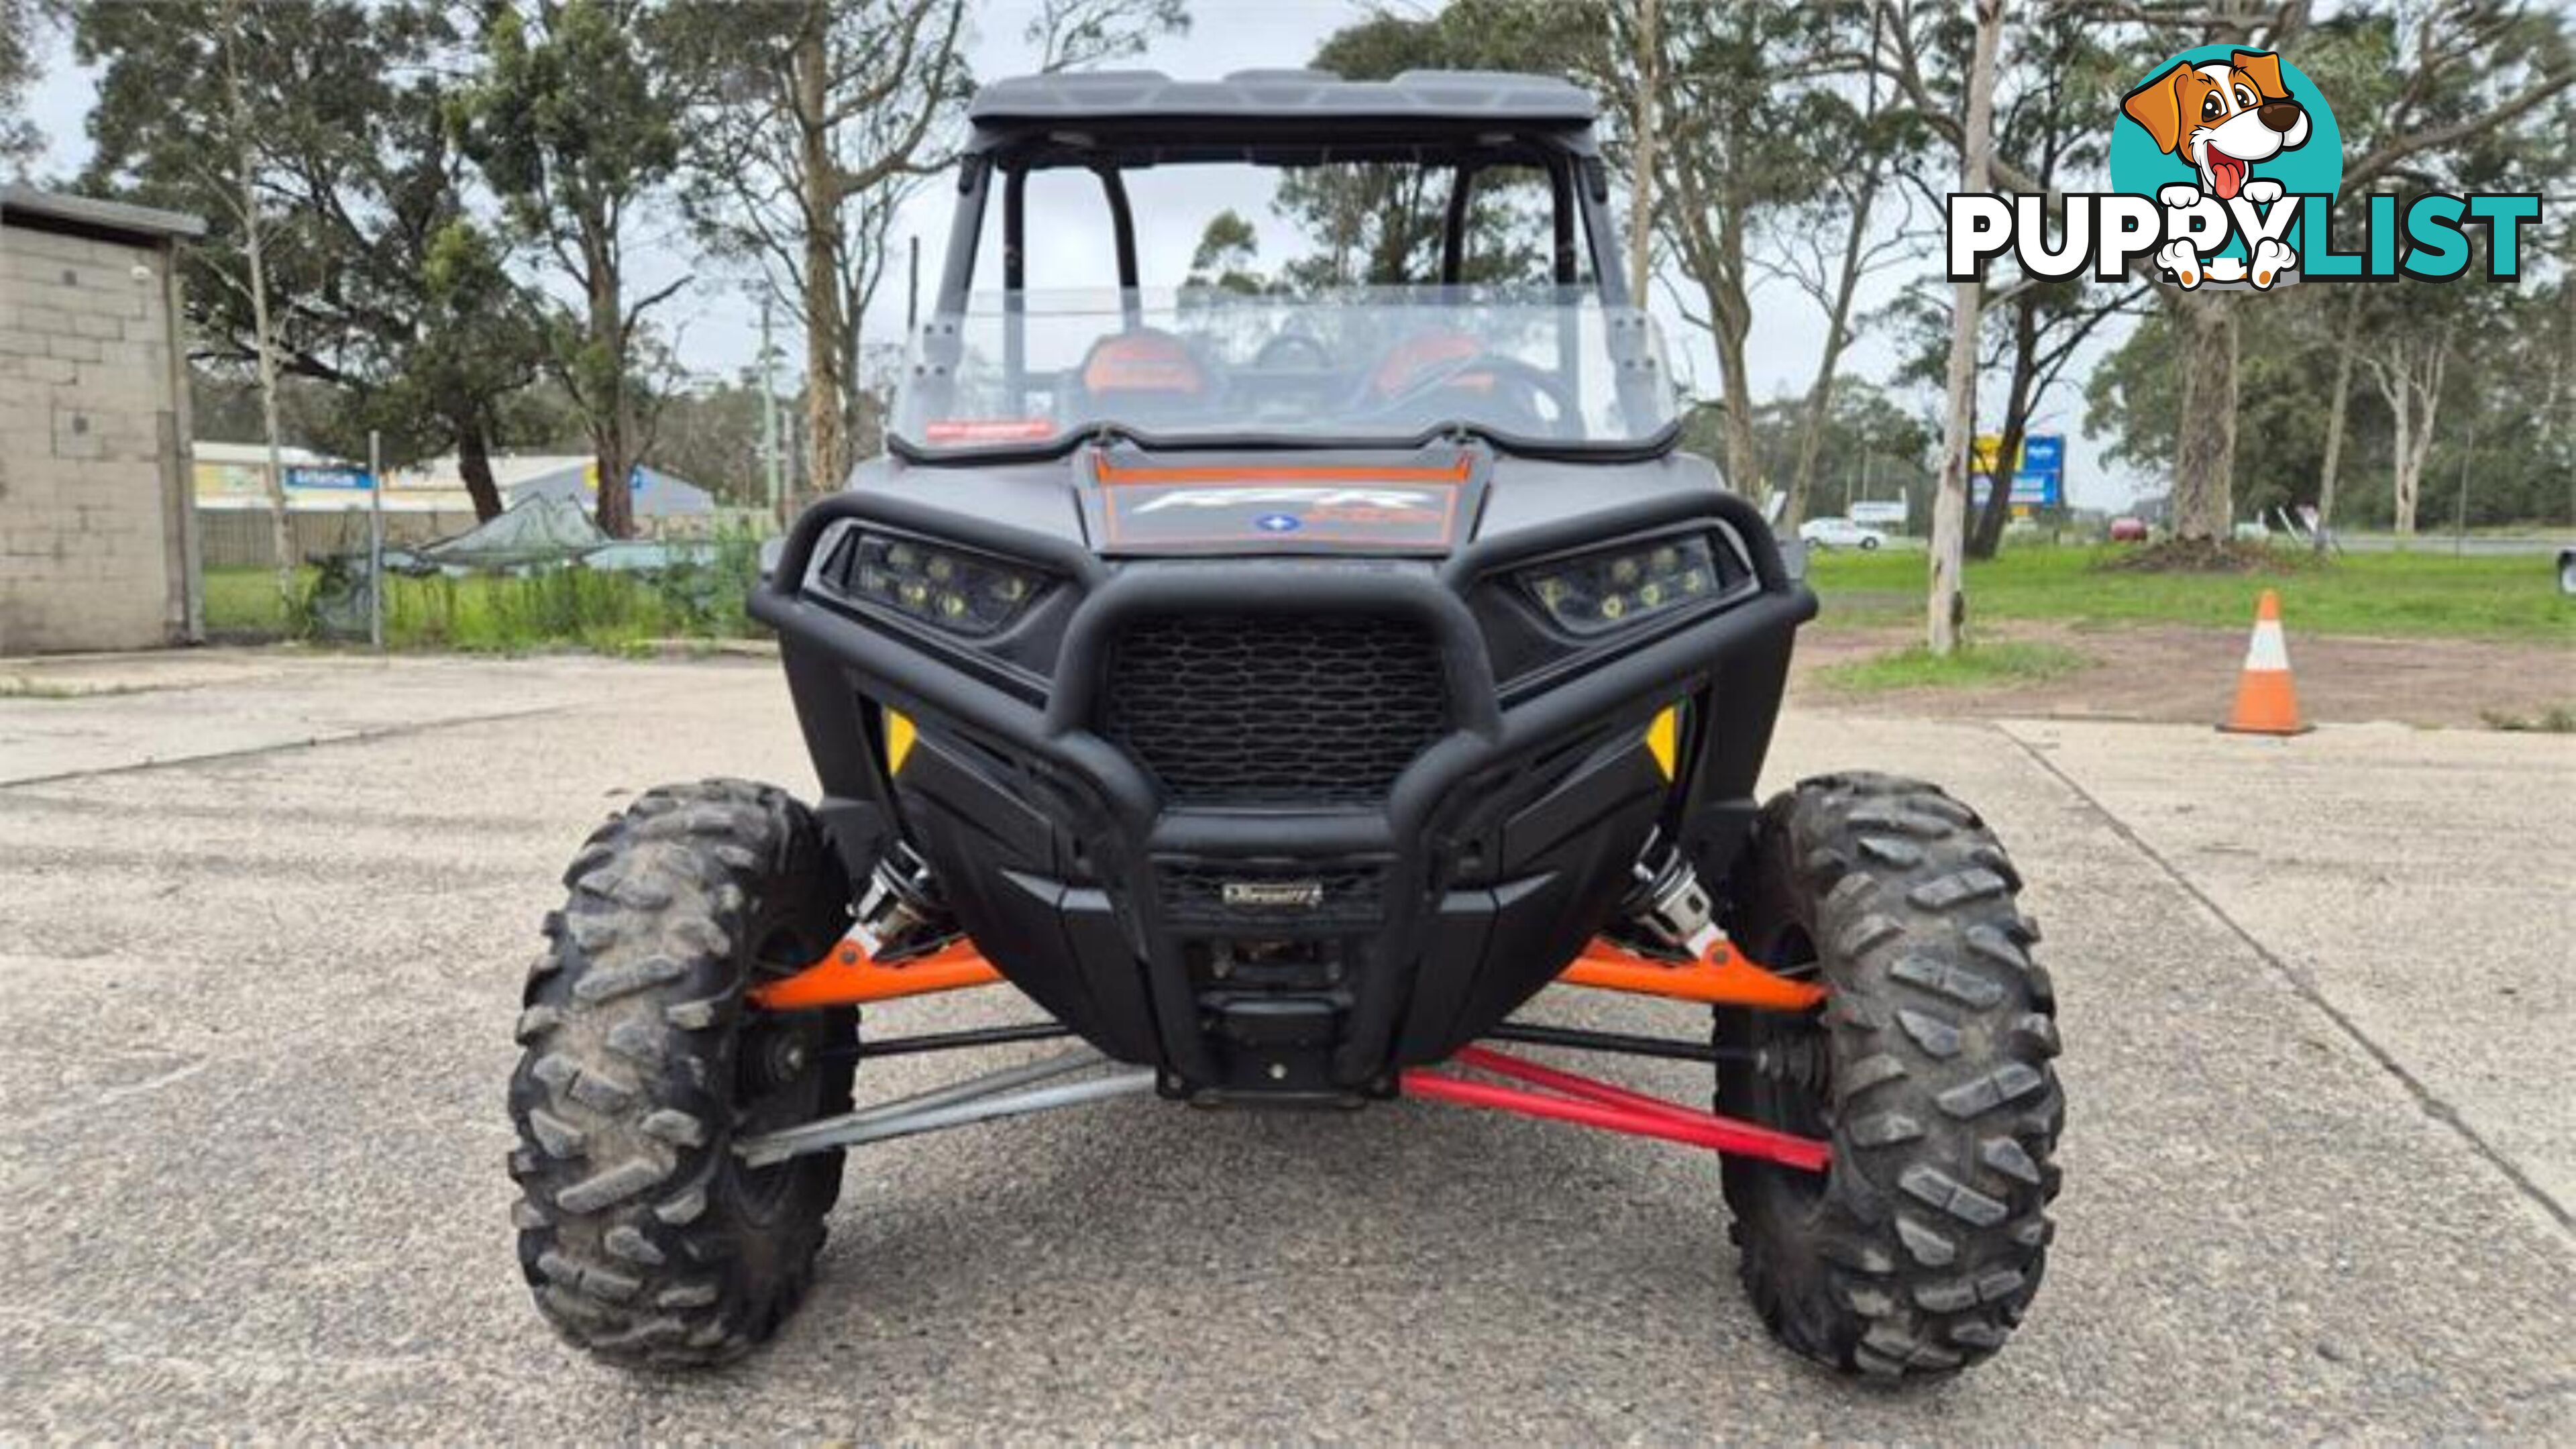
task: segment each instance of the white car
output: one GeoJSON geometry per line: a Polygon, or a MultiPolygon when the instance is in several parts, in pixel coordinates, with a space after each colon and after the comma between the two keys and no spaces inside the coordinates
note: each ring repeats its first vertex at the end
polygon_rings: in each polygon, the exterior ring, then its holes
{"type": "Polygon", "coordinates": [[[1851,548],[1868,551],[1882,547],[1886,540],[1886,535],[1842,517],[1823,517],[1809,520],[1799,527],[1799,539],[1814,547],[1826,549],[1851,548]]]}

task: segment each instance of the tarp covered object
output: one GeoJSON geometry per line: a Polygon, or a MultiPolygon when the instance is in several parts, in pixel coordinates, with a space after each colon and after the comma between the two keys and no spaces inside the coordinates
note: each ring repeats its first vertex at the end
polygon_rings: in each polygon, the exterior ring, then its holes
{"type": "Polygon", "coordinates": [[[411,550],[422,561],[445,568],[492,569],[575,558],[612,541],[571,498],[529,497],[470,531],[411,550]]]}

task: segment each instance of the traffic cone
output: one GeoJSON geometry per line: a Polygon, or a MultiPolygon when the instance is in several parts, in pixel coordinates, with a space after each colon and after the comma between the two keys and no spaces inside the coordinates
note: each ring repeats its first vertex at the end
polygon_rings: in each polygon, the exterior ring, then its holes
{"type": "Polygon", "coordinates": [[[2226,732],[2284,736],[2303,734],[2311,728],[2301,720],[2275,592],[2267,588],[2260,596],[2256,621],[2241,673],[2239,688],[2230,717],[2218,728],[2226,732]]]}

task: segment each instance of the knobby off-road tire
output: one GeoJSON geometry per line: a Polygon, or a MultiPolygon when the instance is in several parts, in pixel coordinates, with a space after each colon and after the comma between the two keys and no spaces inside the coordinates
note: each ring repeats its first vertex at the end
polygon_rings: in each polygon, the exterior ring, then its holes
{"type": "Polygon", "coordinates": [[[629,1364],[704,1365],[736,1358],[767,1337],[805,1292],[841,1180],[842,1154],[823,1152],[757,1171],[744,1169],[731,1150],[734,1139],[849,1110],[853,1062],[845,1052],[856,1024],[849,1011],[764,1015],[744,1002],[746,986],[820,958],[848,922],[844,876],[808,811],[779,790],[739,781],[709,781],[649,790],[592,835],[567,872],[568,905],[545,920],[546,949],[532,968],[516,1036],[526,1049],[510,1083],[510,1112],[520,1140],[509,1166],[524,1195],[514,1209],[521,1263],[543,1314],[566,1338],[602,1357],[629,1364]]]}
{"type": "Polygon", "coordinates": [[[1889,1377],[1945,1374],[1992,1354],[2020,1322],[2039,1285],[2053,1228],[2043,1210],[2060,1186],[2052,1155],[2063,1122],[2063,1101],[2050,1061],[2060,1051],[2050,979],[2028,954],[2038,935],[2015,907],[2021,878],[1979,816],[1931,785],[1877,774],[1843,774],[1812,779],[1768,803],[1735,883],[1733,933],[1738,946],[1774,969],[1820,976],[1832,996],[1816,1014],[1719,1011],[1718,1044],[1759,1049],[1765,1060],[1719,1067],[1718,1109],[1831,1142],[1834,1162],[1826,1176],[1729,1156],[1722,1169],[1745,1286],[1768,1327],[1791,1348],[1834,1367],[1889,1377]]]}

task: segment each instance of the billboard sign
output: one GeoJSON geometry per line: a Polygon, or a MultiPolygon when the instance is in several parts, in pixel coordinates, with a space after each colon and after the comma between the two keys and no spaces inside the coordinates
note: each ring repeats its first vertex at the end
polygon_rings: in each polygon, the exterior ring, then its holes
{"type": "MultiPolygon", "coordinates": [[[[2064,503],[2064,436],[2051,434],[2026,436],[2012,475],[2010,502],[2019,507],[2059,507],[2064,503]]],[[[1972,500],[1982,505],[1990,489],[2001,441],[1996,435],[1977,435],[1972,445],[1970,490],[1972,500]]]]}

